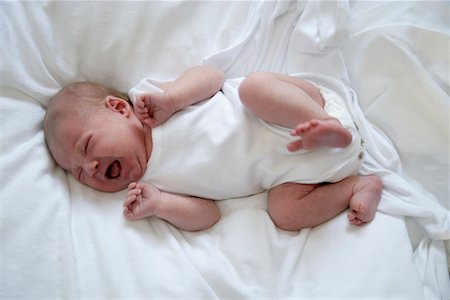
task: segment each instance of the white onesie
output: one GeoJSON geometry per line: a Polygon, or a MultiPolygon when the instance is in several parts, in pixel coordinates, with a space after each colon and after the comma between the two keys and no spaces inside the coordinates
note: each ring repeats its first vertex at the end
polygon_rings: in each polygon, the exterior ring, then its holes
{"type": "MultiPolygon", "coordinates": [[[[152,134],[153,148],[146,173],[141,180],[149,182],[164,191],[218,200],[246,196],[264,191],[282,183],[295,182],[310,184],[325,182],[336,182],[358,172],[364,153],[364,144],[341,95],[320,85],[321,92],[325,100],[325,110],[331,115],[339,119],[343,126],[349,129],[353,136],[352,144],[345,148],[322,148],[289,152],[286,147],[288,143],[296,139],[289,134],[289,129],[263,121],[250,114],[242,104],[238,96],[238,87],[244,78],[225,80],[222,90],[210,99],[191,106],[175,114],[163,124],[153,129],[152,134]]],[[[133,104],[140,93],[162,91],[145,78],[135,87],[128,92],[133,104]]]]}

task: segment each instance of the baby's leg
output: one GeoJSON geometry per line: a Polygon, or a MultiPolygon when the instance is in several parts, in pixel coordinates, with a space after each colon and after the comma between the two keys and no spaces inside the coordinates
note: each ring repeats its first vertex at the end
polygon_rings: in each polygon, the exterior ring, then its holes
{"type": "Polygon", "coordinates": [[[239,88],[239,95],[242,102],[253,114],[260,118],[270,122],[290,128],[293,128],[299,124],[306,122],[312,119],[325,119],[330,117],[323,109],[324,102],[320,94],[319,89],[312,84],[304,80],[280,74],[259,72],[249,75],[241,84],[239,88]]]}
{"type": "Polygon", "coordinates": [[[321,224],[329,220],[350,207],[350,211],[348,215],[349,220],[352,224],[361,225],[368,223],[374,218],[381,194],[382,188],[381,180],[376,176],[353,176],[336,183],[320,185],[309,185],[293,183],[282,184],[271,189],[269,195],[269,202],[268,207],[269,213],[275,224],[282,229],[289,230],[299,230],[303,228],[310,228],[321,224]]]}
{"type": "Polygon", "coordinates": [[[239,93],[242,103],[256,116],[267,121],[293,129],[293,135],[300,136],[302,139],[288,146],[289,150],[293,151],[303,148],[309,149],[326,146],[331,147],[346,147],[351,143],[352,137],[349,131],[343,127],[341,123],[336,119],[332,117],[323,109],[324,101],[318,88],[308,81],[280,74],[270,73],[255,73],[248,76],[242,83],[239,89],[239,93]]]}

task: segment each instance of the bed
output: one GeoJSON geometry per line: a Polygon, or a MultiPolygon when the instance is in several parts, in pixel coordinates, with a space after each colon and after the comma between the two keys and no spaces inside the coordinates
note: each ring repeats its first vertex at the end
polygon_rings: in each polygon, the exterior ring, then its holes
{"type": "Polygon", "coordinates": [[[449,194],[449,3],[445,1],[364,2],[354,1],[240,1],[56,2],[1,2],[1,220],[1,262],[0,291],[2,299],[403,299],[449,299],[448,241],[450,237],[449,194]],[[157,80],[172,80],[187,67],[207,63],[224,71],[227,79],[245,76],[254,71],[274,71],[288,74],[308,72],[334,77],[353,87],[357,95],[350,104],[367,135],[367,152],[360,174],[377,174],[383,178],[384,189],[375,221],[360,228],[349,224],[345,212],[317,227],[290,233],[276,228],[267,213],[267,193],[217,202],[223,215],[215,226],[202,232],[183,232],[163,221],[151,218],[130,223],[122,217],[122,204],[126,192],[102,193],[83,186],[54,163],[44,141],[42,122],[50,98],[64,85],[77,81],[93,81],[127,91],[145,77],[157,80]]]}

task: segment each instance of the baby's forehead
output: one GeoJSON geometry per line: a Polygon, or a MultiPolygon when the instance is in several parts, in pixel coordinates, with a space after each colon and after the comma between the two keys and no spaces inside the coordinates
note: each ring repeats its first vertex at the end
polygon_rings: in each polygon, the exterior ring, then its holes
{"type": "Polygon", "coordinates": [[[55,123],[60,122],[73,122],[75,121],[82,122],[88,117],[95,107],[97,107],[96,103],[90,99],[80,96],[79,98],[75,95],[60,95],[58,98],[53,100],[54,102],[51,108],[51,114],[53,114],[55,123]]]}
{"type": "Polygon", "coordinates": [[[78,101],[65,101],[63,100],[56,103],[48,110],[48,120],[45,121],[45,127],[47,127],[46,134],[56,142],[59,143],[63,140],[67,140],[69,137],[73,137],[75,134],[79,135],[82,131],[86,130],[87,120],[89,117],[89,110],[84,107],[84,105],[80,105],[78,101]]]}
{"type": "Polygon", "coordinates": [[[79,122],[78,122],[73,118],[66,118],[58,120],[55,124],[52,124],[53,128],[49,133],[47,137],[47,142],[50,151],[52,155],[58,164],[65,169],[68,170],[70,160],[75,150],[77,142],[85,130],[81,127],[79,122]]]}
{"type": "Polygon", "coordinates": [[[54,137],[58,143],[68,143],[76,137],[82,134],[83,131],[85,131],[83,123],[80,117],[75,114],[64,118],[59,118],[53,125],[55,126],[54,131],[54,137]]]}

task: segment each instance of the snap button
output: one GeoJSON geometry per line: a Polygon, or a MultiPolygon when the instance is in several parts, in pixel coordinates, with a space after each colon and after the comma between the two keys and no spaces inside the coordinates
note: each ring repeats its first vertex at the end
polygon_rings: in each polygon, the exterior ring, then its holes
{"type": "Polygon", "coordinates": [[[361,138],[360,143],[360,144],[363,148],[365,146],[365,142],[363,138],[361,138]]]}
{"type": "Polygon", "coordinates": [[[362,160],[364,157],[364,152],[360,152],[358,158],[358,160],[362,160]]]}

